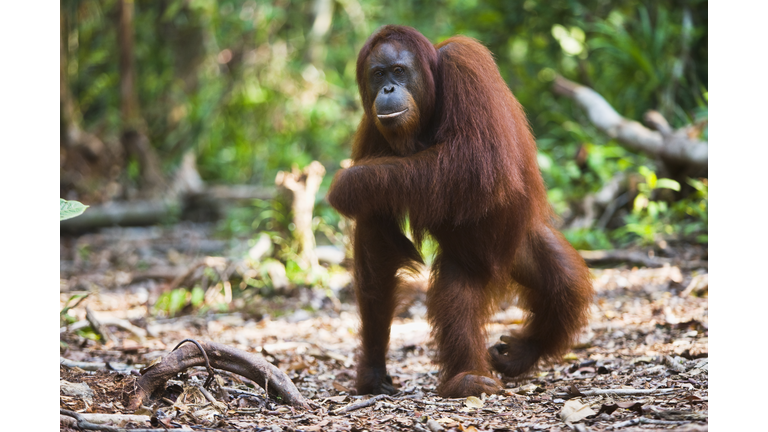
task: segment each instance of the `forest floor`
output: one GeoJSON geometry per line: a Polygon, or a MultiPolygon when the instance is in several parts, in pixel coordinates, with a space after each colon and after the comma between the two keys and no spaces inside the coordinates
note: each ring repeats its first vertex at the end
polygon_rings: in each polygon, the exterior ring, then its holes
{"type": "MultiPolygon", "coordinates": [[[[529,376],[508,381],[503,393],[475,398],[446,399],[436,396],[437,373],[421,291],[412,293],[393,324],[387,368],[399,392],[360,408],[351,405],[371,396],[354,396],[354,357],[358,320],[347,273],[334,274],[330,289],[288,288],[281,295],[261,296],[239,289],[237,259],[248,254],[244,241],[217,240],[210,225],[182,223],[171,227],[105,229],[95,233],[61,238],[61,307],[77,305],[66,312],[75,321],[86,320],[86,307],[112,331],[112,339],[103,344],[85,324],[62,327],[61,362],[81,362],[78,367],[60,366],[60,409],[80,413],[95,424],[106,420],[94,414],[120,414],[106,418],[115,426],[130,428],[177,428],[181,430],[350,431],[408,430],[425,431],[556,431],[643,430],[706,431],[708,427],[708,328],[707,269],[676,265],[648,268],[624,264],[614,268],[593,269],[596,294],[591,323],[578,345],[559,362],[542,366],[529,376]],[[198,366],[168,381],[164,394],[136,412],[127,409],[136,390],[137,370],[165,356],[183,339],[216,342],[258,355],[285,372],[309,403],[310,409],[291,407],[266,397],[263,389],[244,377],[218,370],[208,398],[199,390],[208,373],[198,366]],[[165,291],[199,277],[203,286],[219,277],[221,290],[207,289],[206,300],[228,303],[228,310],[202,313],[188,304],[172,317],[164,317],[155,304],[165,291]],[[127,331],[124,326],[108,325],[116,319],[126,320],[139,328],[127,331]]],[[[488,345],[522,323],[523,313],[511,304],[494,316],[488,328],[488,345]]],[[[61,430],[77,430],[74,418],[62,415],[61,430]]],[[[706,263],[706,248],[701,248],[694,258],[706,263]]]]}

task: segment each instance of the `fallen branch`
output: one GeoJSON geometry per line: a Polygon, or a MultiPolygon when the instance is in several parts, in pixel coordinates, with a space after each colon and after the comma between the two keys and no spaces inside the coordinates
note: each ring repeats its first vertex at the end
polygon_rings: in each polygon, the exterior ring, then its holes
{"type": "MultiPolygon", "coordinates": [[[[121,423],[132,422],[139,423],[149,421],[151,417],[144,415],[110,414],[82,414],[60,408],[60,415],[65,417],[61,417],[61,423],[70,423],[62,419],[67,418],[75,419],[72,425],[84,430],[95,430],[107,432],[147,432],[166,431],[166,429],[160,428],[128,428],[110,426],[103,423],[121,423]]],[[[184,431],[190,431],[193,429],[185,428],[175,430],[184,431]]]]}
{"type": "Polygon", "coordinates": [[[458,400],[454,402],[440,402],[414,398],[409,400],[415,403],[419,403],[432,406],[445,407],[450,407],[454,408],[461,404],[461,401],[458,400]]]}
{"type": "Polygon", "coordinates": [[[213,382],[215,374],[211,365],[210,364],[209,359],[205,350],[201,344],[197,341],[193,339],[184,339],[176,345],[176,347],[171,351],[175,351],[185,343],[189,342],[195,345],[198,349],[203,358],[205,367],[208,372],[208,376],[203,386],[205,388],[209,387],[212,382],[213,382]]]}
{"type": "Polygon", "coordinates": [[[122,363],[89,362],[75,361],[60,357],[60,365],[70,368],[77,368],[88,371],[106,370],[125,371],[134,370],[132,366],[122,363]]]}
{"type": "Polygon", "coordinates": [[[126,414],[93,413],[78,413],[85,420],[91,423],[98,424],[124,424],[128,422],[132,422],[140,424],[151,420],[150,416],[146,415],[126,414]]]}
{"type": "Polygon", "coordinates": [[[238,389],[239,388],[222,386],[220,388],[226,392],[240,394],[253,397],[262,397],[263,395],[250,391],[238,389]]]}
{"type": "Polygon", "coordinates": [[[596,250],[592,251],[584,250],[577,251],[588,264],[594,264],[610,262],[624,262],[638,264],[651,268],[659,268],[668,265],[676,266],[682,269],[693,269],[708,268],[708,260],[684,260],[661,257],[651,257],[646,253],[641,251],[621,250],[596,250]]]}
{"type": "Polygon", "coordinates": [[[116,341],[114,337],[107,327],[101,323],[99,319],[97,319],[95,315],[88,305],[86,307],[86,319],[89,323],[94,332],[98,333],[102,338],[104,343],[110,342],[111,343],[115,343],[116,341]]]}
{"type": "MultiPolygon", "coordinates": [[[[285,373],[259,356],[236,349],[225,345],[212,342],[200,342],[210,361],[211,366],[243,376],[262,386],[269,395],[276,397],[293,406],[309,409],[307,402],[285,373]]],[[[156,391],[164,386],[167,380],[191,367],[205,365],[205,360],[199,349],[195,346],[189,344],[181,347],[167,355],[158,363],[144,370],[142,375],[137,381],[137,394],[132,398],[129,409],[138,409],[156,391]]]]}
{"type": "Polygon", "coordinates": [[[580,390],[579,394],[575,395],[571,393],[566,393],[562,392],[555,393],[555,396],[562,397],[585,396],[615,395],[620,396],[633,396],[638,395],[661,394],[669,393],[678,390],[673,388],[661,388],[657,389],[602,389],[580,390]]]}
{"type": "Polygon", "coordinates": [[[686,424],[691,422],[687,421],[677,421],[661,420],[651,419],[643,417],[637,418],[614,424],[613,429],[629,426],[641,424],[666,425],[681,425],[686,424]]]}
{"type": "Polygon", "coordinates": [[[659,131],[649,129],[635,121],[627,119],[618,114],[610,104],[599,94],[591,89],[559,76],[554,80],[553,91],[557,94],[568,97],[574,100],[585,110],[591,122],[610,137],[615,139],[623,146],[631,151],[644,153],[652,156],[661,158],[665,162],[706,168],[708,163],[708,143],[688,137],[695,132],[696,127],[692,126],[673,131],[659,113],[650,113],[646,116],[649,123],[656,127],[659,131]]]}
{"type": "MultiPolygon", "coordinates": [[[[103,326],[114,326],[130,332],[136,336],[142,342],[146,339],[147,331],[130,323],[129,321],[122,319],[110,317],[103,317],[98,319],[103,326]]],[[[76,331],[90,326],[92,324],[87,320],[82,320],[75,323],[60,328],[60,333],[76,331]]]]}
{"type": "Polygon", "coordinates": [[[60,222],[60,231],[65,232],[77,232],[95,228],[115,225],[122,226],[129,226],[152,225],[171,216],[177,215],[180,207],[175,200],[152,200],[125,202],[110,202],[100,205],[91,205],[85,213],[77,217],[60,222]]]}
{"type": "Polygon", "coordinates": [[[189,194],[189,199],[196,200],[203,200],[207,202],[224,201],[251,201],[255,199],[269,200],[273,198],[275,194],[275,187],[248,185],[213,185],[206,188],[202,191],[189,194]]]}
{"type": "Polygon", "coordinates": [[[621,250],[595,250],[591,251],[585,250],[580,250],[579,253],[586,262],[591,263],[618,261],[629,262],[643,265],[647,267],[660,267],[672,263],[672,259],[659,257],[650,257],[647,253],[639,251],[621,250]]]}
{"type": "Polygon", "coordinates": [[[332,413],[336,415],[341,415],[359,409],[371,406],[377,402],[385,399],[392,400],[391,396],[384,394],[380,394],[365,400],[359,401],[333,411],[332,413]]]}
{"type": "Polygon", "coordinates": [[[78,232],[106,226],[139,226],[157,224],[169,218],[174,217],[191,208],[198,208],[215,209],[223,206],[221,202],[258,199],[270,199],[274,197],[275,189],[271,187],[265,187],[246,185],[237,185],[233,186],[214,186],[208,187],[199,192],[192,191],[178,196],[171,196],[167,198],[150,200],[141,200],[126,202],[109,202],[102,204],[91,205],[86,212],[76,218],[69,219],[61,222],[60,226],[61,232],[78,232]]]}

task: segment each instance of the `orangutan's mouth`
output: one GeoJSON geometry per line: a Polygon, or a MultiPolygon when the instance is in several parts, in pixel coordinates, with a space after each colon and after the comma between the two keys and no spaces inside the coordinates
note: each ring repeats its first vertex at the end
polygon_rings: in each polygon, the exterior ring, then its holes
{"type": "Polygon", "coordinates": [[[378,119],[384,119],[393,118],[399,116],[404,113],[408,111],[408,108],[404,109],[404,110],[387,114],[377,114],[378,119]]]}

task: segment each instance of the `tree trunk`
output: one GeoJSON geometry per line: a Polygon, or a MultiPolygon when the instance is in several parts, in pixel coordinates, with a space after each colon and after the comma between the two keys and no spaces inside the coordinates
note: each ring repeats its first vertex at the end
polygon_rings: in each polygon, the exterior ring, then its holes
{"type": "Polygon", "coordinates": [[[146,126],[140,114],[138,96],[135,84],[133,16],[134,16],[134,0],[118,0],[119,13],[118,34],[120,85],[120,103],[122,127],[123,131],[120,140],[129,158],[133,158],[139,162],[141,174],[141,182],[143,195],[150,197],[156,197],[164,193],[166,185],[162,175],[159,159],[145,132],[146,126]]]}
{"type": "Polygon", "coordinates": [[[135,89],[134,50],[134,39],[133,24],[134,4],[134,0],[119,0],[119,17],[118,34],[119,56],[120,89],[121,117],[124,129],[137,128],[137,123],[140,119],[138,99],[135,89]]]}
{"type": "Polygon", "coordinates": [[[103,156],[105,146],[101,140],[95,136],[84,131],[81,126],[81,114],[76,102],[69,88],[68,71],[69,64],[68,59],[68,28],[64,11],[60,11],[60,93],[61,115],[63,130],[62,142],[65,147],[81,151],[89,160],[94,161],[103,156]]]}

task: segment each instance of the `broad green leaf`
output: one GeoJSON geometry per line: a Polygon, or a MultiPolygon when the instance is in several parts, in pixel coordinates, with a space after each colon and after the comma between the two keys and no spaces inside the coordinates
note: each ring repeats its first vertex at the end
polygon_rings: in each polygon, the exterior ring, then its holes
{"type": "Polygon", "coordinates": [[[655,188],[662,188],[671,189],[676,191],[680,191],[680,185],[677,181],[670,179],[666,178],[662,178],[657,180],[655,188]]]}
{"type": "Polygon", "coordinates": [[[648,185],[651,189],[653,189],[657,188],[657,185],[658,181],[657,176],[655,172],[650,172],[648,176],[646,178],[648,185]]]}
{"type": "Polygon", "coordinates": [[[649,203],[649,199],[644,195],[642,194],[638,194],[634,201],[633,211],[637,213],[647,207],[649,203]]]}
{"type": "Polygon", "coordinates": [[[191,292],[191,302],[194,307],[198,307],[202,305],[205,299],[204,300],[205,293],[203,289],[199,286],[195,286],[191,292]]]}
{"type": "Polygon", "coordinates": [[[81,203],[77,201],[68,201],[60,198],[60,221],[72,218],[78,216],[83,213],[88,206],[81,203]]]}
{"type": "Polygon", "coordinates": [[[655,219],[659,213],[660,209],[659,203],[654,201],[650,201],[647,206],[648,212],[648,213],[651,217],[655,219]]]}
{"type": "Polygon", "coordinates": [[[697,191],[703,192],[707,193],[707,186],[708,185],[703,182],[696,179],[688,178],[687,183],[694,187],[697,191]]]}

